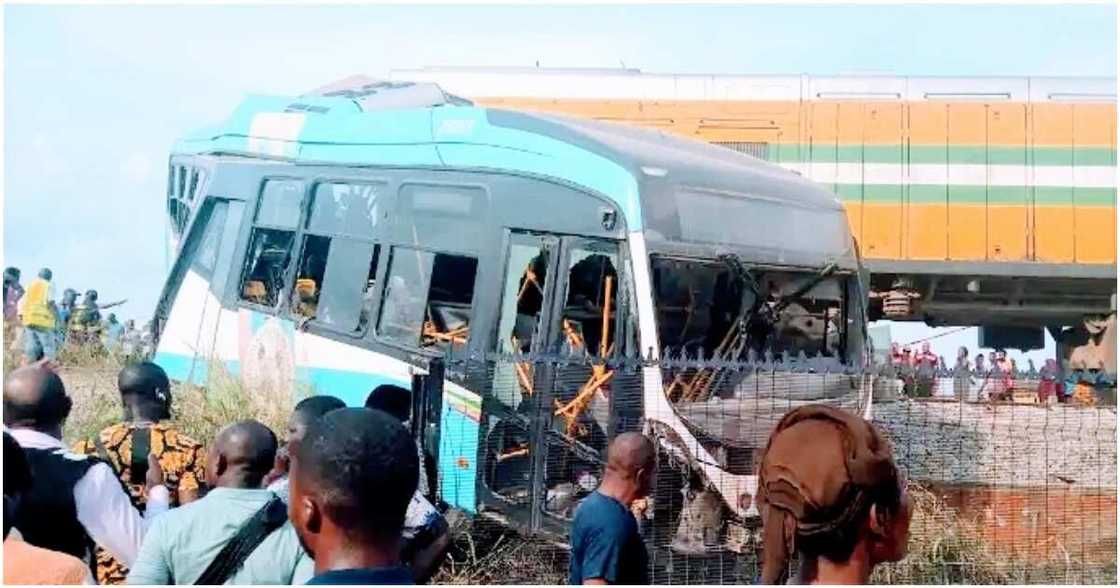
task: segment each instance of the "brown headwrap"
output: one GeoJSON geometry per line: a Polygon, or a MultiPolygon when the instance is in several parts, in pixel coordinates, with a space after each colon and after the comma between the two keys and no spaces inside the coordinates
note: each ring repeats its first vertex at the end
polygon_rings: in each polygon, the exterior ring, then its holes
{"type": "Polygon", "coordinates": [[[892,460],[890,445],[870,423],[855,415],[828,405],[810,405],[795,409],[784,416],[771,435],[760,462],[757,502],[763,518],[763,584],[775,584],[782,581],[798,542],[806,544],[830,544],[840,532],[851,531],[873,502],[891,508],[897,507],[899,498],[898,472],[892,460]]]}

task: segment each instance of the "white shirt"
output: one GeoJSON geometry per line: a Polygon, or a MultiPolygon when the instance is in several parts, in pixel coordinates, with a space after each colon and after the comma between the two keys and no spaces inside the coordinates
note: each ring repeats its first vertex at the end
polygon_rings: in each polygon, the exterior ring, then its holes
{"type": "MultiPolygon", "coordinates": [[[[150,490],[143,517],[132,504],[119,479],[108,464],[98,463],[89,469],[74,487],[74,498],[78,520],[93,540],[126,566],[131,567],[137,556],[150,520],[169,509],[170,493],[163,484],[150,490]]],[[[64,448],[62,441],[43,433],[28,429],[6,429],[21,447],[33,449],[53,449],[64,448]]],[[[83,457],[73,454],[75,459],[83,457]]]]}

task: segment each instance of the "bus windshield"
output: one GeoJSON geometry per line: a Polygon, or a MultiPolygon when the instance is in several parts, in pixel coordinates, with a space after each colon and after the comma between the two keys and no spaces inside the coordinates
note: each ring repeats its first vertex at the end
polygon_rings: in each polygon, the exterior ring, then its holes
{"type": "Polygon", "coordinates": [[[692,358],[702,351],[704,357],[726,360],[745,360],[751,349],[760,355],[765,353],[833,357],[843,360],[845,338],[846,276],[815,270],[796,271],[761,269],[745,269],[739,264],[726,258],[702,260],[655,256],[651,260],[658,334],[661,346],[673,353],[685,352],[692,358]]]}

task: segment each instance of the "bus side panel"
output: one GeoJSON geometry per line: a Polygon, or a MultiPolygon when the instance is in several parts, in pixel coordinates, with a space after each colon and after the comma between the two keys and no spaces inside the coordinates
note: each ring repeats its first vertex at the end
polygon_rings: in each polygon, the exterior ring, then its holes
{"type": "Polygon", "coordinates": [[[304,385],[311,385],[311,393],[332,395],[344,401],[349,407],[363,407],[367,397],[374,388],[381,385],[391,385],[410,390],[413,367],[408,363],[390,356],[326,337],[314,334],[296,331],[295,338],[296,381],[304,385]]]}
{"type": "Polygon", "coordinates": [[[441,413],[438,472],[441,498],[450,505],[473,514],[477,513],[476,489],[481,417],[481,397],[445,380],[441,413]]]}
{"type": "Polygon", "coordinates": [[[219,303],[210,292],[208,282],[192,270],[187,270],[184,275],[183,281],[177,293],[160,337],[154,360],[173,380],[200,385],[205,384],[207,377],[207,367],[205,359],[198,357],[197,353],[203,318],[207,307],[215,306],[219,303]]]}

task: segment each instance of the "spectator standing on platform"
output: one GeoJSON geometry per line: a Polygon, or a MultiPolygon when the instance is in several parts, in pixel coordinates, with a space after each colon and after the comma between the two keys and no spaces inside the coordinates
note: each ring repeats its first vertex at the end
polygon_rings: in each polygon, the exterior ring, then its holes
{"type": "Polygon", "coordinates": [[[917,373],[915,391],[915,396],[920,397],[929,397],[933,395],[936,378],[936,371],[938,366],[939,360],[938,356],[932,352],[931,345],[928,341],[922,343],[921,351],[915,356],[914,361],[917,373]]]}
{"type": "Polygon", "coordinates": [[[973,384],[969,354],[969,349],[963,346],[958,349],[956,360],[953,371],[953,390],[955,399],[959,401],[963,401],[967,400],[973,384]]]}

